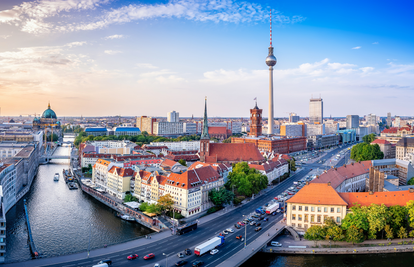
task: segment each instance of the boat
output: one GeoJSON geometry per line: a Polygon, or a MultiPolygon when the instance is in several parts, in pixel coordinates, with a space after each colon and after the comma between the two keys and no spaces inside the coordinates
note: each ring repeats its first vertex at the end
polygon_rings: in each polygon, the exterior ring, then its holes
{"type": "Polygon", "coordinates": [[[54,177],[54,181],[59,181],[59,175],[60,177],[59,173],[55,173],[54,177]]]}
{"type": "Polygon", "coordinates": [[[118,217],[124,220],[129,221],[135,221],[135,218],[131,216],[124,214],[122,214],[118,213],[117,216],[118,217]]]}
{"type": "Polygon", "coordinates": [[[69,189],[72,190],[78,189],[78,187],[76,183],[72,182],[68,182],[67,184],[69,189]]]}

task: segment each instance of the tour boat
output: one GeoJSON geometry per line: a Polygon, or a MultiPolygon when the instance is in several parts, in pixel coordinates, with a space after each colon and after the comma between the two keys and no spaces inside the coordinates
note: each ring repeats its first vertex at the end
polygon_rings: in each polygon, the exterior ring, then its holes
{"type": "Polygon", "coordinates": [[[135,221],[134,217],[124,214],[119,214],[118,212],[117,217],[118,217],[124,220],[129,221],[135,221]]]}
{"type": "Polygon", "coordinates": [[[59,173],[55,173],[54,177],[54,181],[59,181],[59,175],[60,177],[59,173]]]}

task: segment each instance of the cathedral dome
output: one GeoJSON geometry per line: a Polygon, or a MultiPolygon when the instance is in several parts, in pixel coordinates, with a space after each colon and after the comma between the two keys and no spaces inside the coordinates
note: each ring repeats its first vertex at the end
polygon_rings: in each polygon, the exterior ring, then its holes
{"type": "Polygon", "coordinates": [[[50,103],[48,106],[48,109],[44,111],[41,117],[44,118],[53,119],[57,119],[56,113],[50,108],[50,103]]]}

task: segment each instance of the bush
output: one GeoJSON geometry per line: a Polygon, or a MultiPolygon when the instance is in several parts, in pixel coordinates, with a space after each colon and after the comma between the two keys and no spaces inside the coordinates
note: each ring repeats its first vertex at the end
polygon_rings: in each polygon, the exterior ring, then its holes
{"type": "Polygon", "coordinates": [[[235,205],[239,205],[245,198],[244,196],[238,196],[233,199],[233,204],[235,205]]]}
{"type": "Polygon", "coordinates": [[[220,210],[224,208],[223,207],[215,206],[213,207],[212,207],[207,210],[207,214],[211,214],[220,210]]]}
{"type": "MultiPolygon", "coordinates": [[[[183,219],[184,217],[183,215],[177,212],[178,213],[174,213],[174,219],[183,219]]],[[[174,212],[170,211],[168,213],[167,211],[167,216],[171,218],[173,218],[173,213],[174,212]]]]}

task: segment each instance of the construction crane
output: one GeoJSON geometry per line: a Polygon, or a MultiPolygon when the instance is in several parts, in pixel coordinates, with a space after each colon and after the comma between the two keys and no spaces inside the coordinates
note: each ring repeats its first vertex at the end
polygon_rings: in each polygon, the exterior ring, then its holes
{"type": "MultiPolygon", "coordinates": [[[[37,113],[33,113],[35,114],[18,114],[21,116],[26,116],[24,115],[29,116],[35,115],[33,116],[36,117],[37,115],[37,113]]],[[[39,115],[40,115],[40,114],[39,113],[39,115]]]]}

